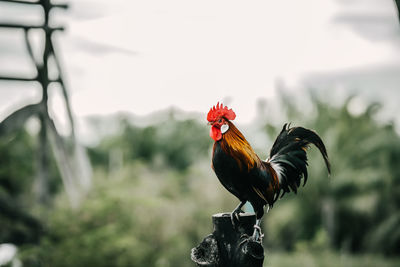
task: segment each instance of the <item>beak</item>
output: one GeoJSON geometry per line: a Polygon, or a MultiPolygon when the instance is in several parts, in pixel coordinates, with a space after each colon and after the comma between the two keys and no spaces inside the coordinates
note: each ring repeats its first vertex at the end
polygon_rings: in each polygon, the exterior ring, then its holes
{"type": "Polygon", "coordinates": [[[208,122],[207,125],[211,125],[215,122],[208,122]]]}

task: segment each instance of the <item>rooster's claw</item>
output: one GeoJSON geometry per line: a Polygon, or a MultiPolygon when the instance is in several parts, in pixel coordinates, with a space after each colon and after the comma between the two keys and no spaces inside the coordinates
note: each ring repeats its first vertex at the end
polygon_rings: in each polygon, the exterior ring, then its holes
{"type": "Polygon", "coordinates": [[[261,227],[259,226],[260,222],[260,220],[257,220],[256,224],[254,226],[254,232],[252,236],[253,241],[261,243],[264,236],[264,235],[261,230],[261,227]]]}
{"type": "Polygon", "coordinates": [[[244,213],[243,212],[241,209],[246,202],[247,201],[241,201],[238,206],[234,209],[230,215],[232,224],[235,229],[236,227],[240,221],[240,213],[244,213]]]}
{"type": "Polygon", "coordinates": [[[232,224],[235,228],[240,222],[240,213],[244,213],[243,212],[240,208],[239,210],[234,210],[230,215],[232,224]]]}

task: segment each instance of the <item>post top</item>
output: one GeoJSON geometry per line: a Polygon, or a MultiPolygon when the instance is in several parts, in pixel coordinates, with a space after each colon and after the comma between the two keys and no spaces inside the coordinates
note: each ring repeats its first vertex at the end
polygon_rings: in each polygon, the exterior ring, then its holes
{"type": "MultiPolygon", "coordinates": [[[[230,218],[231,214],[232,213],[226,212],[222,212],[224,213],[219,213],[212,215],[212,218],[223,218],[225,217],[230,218]]],[[[251,217],[255,216],[255,213],[252,213],[247,212],[243,213],[241,213],[240,212],[239,217],[251,217]]]]}

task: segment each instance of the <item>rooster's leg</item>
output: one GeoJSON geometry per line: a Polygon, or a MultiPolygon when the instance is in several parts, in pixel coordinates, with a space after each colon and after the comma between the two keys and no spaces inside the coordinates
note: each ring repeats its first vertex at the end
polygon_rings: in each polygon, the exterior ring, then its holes
{"type": "Polygon", "coordinates": [[[239,221],[239,215],[242,211],[241,208],[245,205],[246,201],[241,201],[237,207],[233,210],[230,216],[231,217],[232,225],[235,226],[236,226],[236,225],[239,221]]]}
{"type": "Polygon", "coordinates": [[[255,224],[254,227],[255,228],[252,236],[252,239],[257,242],[262,242],[262,238],[264,237],[264,234],[262,234],[260,225],[261,223],[261,219],[257,219],[255,224]]]}

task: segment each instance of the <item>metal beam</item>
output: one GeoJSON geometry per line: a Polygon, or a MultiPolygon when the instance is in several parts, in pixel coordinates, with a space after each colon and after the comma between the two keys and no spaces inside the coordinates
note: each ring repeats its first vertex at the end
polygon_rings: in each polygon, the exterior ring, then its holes
{"type": "Polygon", "coordinates": [[[36,81],[39,79],[35,78],[20,77],[4,76],[0,76],[0,80],[13,81],[20,81],[27,82],[36,81]]]}
{"type": "Polygon", "coordinates": [[[52,32],[55,31],[64,31],[65,28],[61,26],[59,27],[51,27],[44,25],[29,25],[10,23],[0,23],[0,28],[17,28],[26,30],[33,29],[43,29],[46,31],[52,32]]]}
{"type": "MultiPolygon", "coordinates": [[[[8,81],[16,81],[29,82],[33,82],[38,81],[39,83],[39,78],[37,77],[30,78],[26,77],[22,77],[8,76],[4,76],[0,75],[0,82],[1,80],[8,81]]],[[[62,80],[59,78],[55,78],[57,79],[49,79],[49,83],[62,83],[62,80]]]]}
{"type": "MultiPolygon", "coordinates": [[[[39,1],[33,1],[15,0],[0,0],[0,2],[5,2],[17,4],[35,5],[41,5],[43,4],[39,1]]],[[[66,4],[52,4],[51,3],[50,8],[59,8],[66,9],[68,8],[68,4],[64,3],[66,4]]]]}

